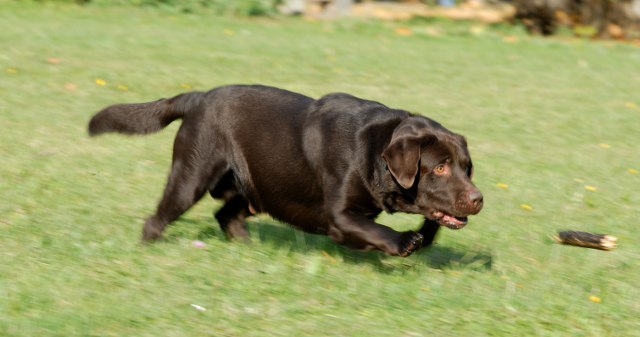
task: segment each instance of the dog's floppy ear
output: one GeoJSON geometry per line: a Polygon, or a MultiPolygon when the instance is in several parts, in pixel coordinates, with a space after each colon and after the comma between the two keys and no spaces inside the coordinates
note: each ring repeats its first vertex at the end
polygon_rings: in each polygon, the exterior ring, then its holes
{"type": "Polygon", "coordinates": [[[396,180],[404,189],[408,189],[412,187],[418,174],[421,149],[422,145],[434,136],[427,127],[417,128],[415,125],[407,124],[397,127],[394,131],[390,143],[383,153],[383,157],[391,173],[396,180]]]}

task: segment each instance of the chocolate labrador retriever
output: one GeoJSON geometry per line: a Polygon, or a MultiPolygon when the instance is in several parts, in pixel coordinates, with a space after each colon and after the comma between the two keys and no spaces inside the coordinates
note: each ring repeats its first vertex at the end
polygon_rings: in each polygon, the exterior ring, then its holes
{"type": "Polygon", "coordinates": [[[192,92],[148,103],[112,105],[95,115],[89,123],[89,133],[93,136],[109,132],[128,134],[145,134],[159,131],[176,119],[184,119],[174,142],[172,168],[165,191],[155,214],[146,220],[143,231],[143,241],[159,240],[165,227],[189,209],[208,191],[213,198],[225,200],[225,205],[214,215],[229,238],[249,239],[245,217],[256,212],[264,212],[307,232],[327,235],[337,243],[359,250],[380,250],[390,255],[407,256],[417,249],[431,244],[440,225],[458,230],[466,225],[468,215],[477,214],[483,206],[483,196],[471,181],[473,167],[465,139],[430,119],[342,93],[330,94],[316,100],[306,96],[277,88],[254,85],[236,85],[217,88],[207,92],[192,92]],[[420,231],[399,232],[373,221],[381,211],[420,214],[426,219],[420,231]]]}

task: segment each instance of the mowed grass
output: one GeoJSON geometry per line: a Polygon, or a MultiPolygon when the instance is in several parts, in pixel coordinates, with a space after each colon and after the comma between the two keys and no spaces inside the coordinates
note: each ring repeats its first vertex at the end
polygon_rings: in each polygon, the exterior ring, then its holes
{"type": "MultiPolygon", "coordinates": [[[[0,336],[640,336],[640,251],[638,221],[640,198],[640,131],[640,49],[629,45],[561,39],[531,38],[511,28],[489,29],[440,22],[382,23],[356,21],[312,22],[295,19],[233,19],[201,14],[186,15],[147,9],[25,5],[0,3],[0,267],[0,336]],[[165,241],[148,247],[138,243],[144,218],[153,212],[165,184],[177,122],[159,134],[142,137],[106,136],[89,140],[85,125],[92,114],[112,103],[149,101],[191,90],[203,90],[231,83],[258,83],[276,86],[318,97],[329,92],[343,91],[429,116],[468,138],[476,169],[475,181],[485,195],[485,209],[462,231],[441,230],[436,247],[405,259],[341,249],[327,238],[303,234],[263,216],[250,220],[253,245],[226,242],[211,213],[221,205],[207,197],[170,228],[165,241]],[[561,228],[611,234],[619,237],[619,249],[608,252],[556,245],[551,238],[561,228]],[[193,247],[193,240],[205,241],[205,249],[193,247]]],[[[381,222],[400,229],[417,228],[421,219],[400,214],[380,217],[381,222]]]]}

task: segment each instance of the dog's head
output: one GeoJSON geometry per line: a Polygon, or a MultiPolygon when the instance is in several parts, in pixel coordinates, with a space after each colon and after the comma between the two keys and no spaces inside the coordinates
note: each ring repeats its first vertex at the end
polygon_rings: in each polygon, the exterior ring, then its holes
{"type": "Polygon", "coordinates": [[[382,154],[389,172],[397,186],[398,191],[402,196],[403,201],[397,205],[399,211],[420,214],[449,228],[458,229],[464,227],[467,222],[467,216],[477,214],[483,208],[483,195],[472,183],[473,167],[465,138],[451,132],[436,122],[423,117],[412,116],[400,123],[393,132],[390,143],[382,154]]]}

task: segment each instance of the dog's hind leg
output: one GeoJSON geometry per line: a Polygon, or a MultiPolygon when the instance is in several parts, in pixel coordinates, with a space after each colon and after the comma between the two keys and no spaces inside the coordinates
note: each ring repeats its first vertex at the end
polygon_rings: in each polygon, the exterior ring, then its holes
{"type": "Polygon", "coordinates": [[[225,162],[217,161],[211,154],[199,148],[203,144],[191,136],[183,124],[176,138],[174,145],[174,153],[172,167],[164,193],[155,214],[147,219],[143,229],[143,241],[153,241],[160,238],[167,225],[178,218],[200,200],[211,185],[212,181],[217,181],[227,169],[225,162]]]}
{"type": "Polygon", "coordinates": [[[228,239],[232,240],[237,239],[247,242],[250,241],[249,234],[245,220],[245,219],[250,213],[249,208],[249,204],[245,198],[240,195],[236,195],[236,196],[226,201],[224,205],[215,215],[222,229],[225,233],[228,239]]]}
{"type": "Polygon", "coordinates": [[[223,199],[226,203],[214,214],[221,228],[225,233],[229,240],[240,239],[244,241],[249,241],[249,234],[245,220],[250,213],[249,203],[238,191],[235,184],[235,178],[232,171],[227,171],[221,178],[210,192],[212,197],[218,199],[223,199]]]}

